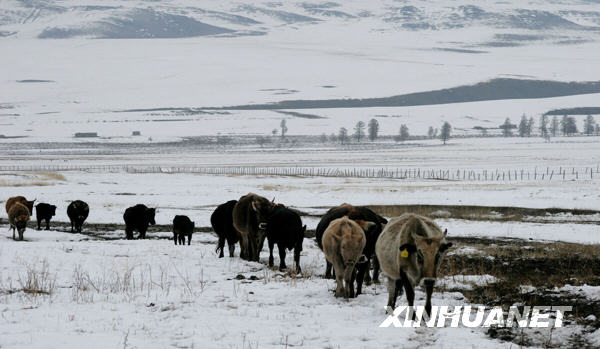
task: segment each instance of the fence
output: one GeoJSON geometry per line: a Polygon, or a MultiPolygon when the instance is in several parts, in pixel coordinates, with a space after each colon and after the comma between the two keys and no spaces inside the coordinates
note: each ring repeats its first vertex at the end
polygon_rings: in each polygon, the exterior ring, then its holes
{"type": "Polygon", "coordinates": [[[33,165],[29,166],[0,166],[0,172],[58,172],[71,171],[104,172],[147,173],[183,173],[213,175],[293,176],[320,177],[412,179],[459,181],[495,181],[502,182],[513,181],[592,180],[600,175],[600,164],[593,167],[552,168],[548,167],[542,170],[536,168],[532,170],[516,169],[475,170],[469,169],[395,168],[338,168],[316,167],[259,167],[251,166],[229,167],[158,166],[140,165],[33,165]]]}

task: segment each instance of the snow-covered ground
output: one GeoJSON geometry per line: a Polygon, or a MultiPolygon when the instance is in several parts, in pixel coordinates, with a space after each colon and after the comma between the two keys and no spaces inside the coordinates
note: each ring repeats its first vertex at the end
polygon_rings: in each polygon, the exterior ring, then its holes
{"type": "MultiPolygon", "coordinates": [[[[176,246],[169,240],[124,241],[81,240],[84,236],[48,231],[26,231],[26,242],[16,242],[3,237],[0,249],[0,299],[1,309],[0,336],[3,346],[14,348],[45,348],[51,346],[100,348],[113,347],[163,348],[168,347],[241,348],[319,347],[324,348],[349,347],[353,348],[432,347],[454,347],[468,345],[490,348],[508,348],[511,344],[487,338],[482,328],[378,328],[386,317],[384,309],[388,296],[384,284],[366,287],[363,295],[348,301],[334,298],[332,292],[334,281],[320,278],[325,264],[322,255],[312,240],[305,240],[301,261],[305,278],[295,278],[265,266],[267,255],[263,252],[261,263],[247,262],[237,258],[216,258],[214,251],[216,239],[212,234],[196,234],[191,246],[176,246]],[[35,295],[17,291],[35,281],[39,289],[51,291],[51,295],[35,295]]],[[[494,279],[484,275],[451,278],[441,282],[447,287],[468,289],[473,285],[492,284],[494,279]]],[[[434,292],[433,305],[463,305],[466,299],[458,292],[434,292]]],[[[416,304],[423,304],[424,293],[416,289],[416,304]]],[[[553,332],[554,340],[560,340],[562,328],[553,332]]]]}

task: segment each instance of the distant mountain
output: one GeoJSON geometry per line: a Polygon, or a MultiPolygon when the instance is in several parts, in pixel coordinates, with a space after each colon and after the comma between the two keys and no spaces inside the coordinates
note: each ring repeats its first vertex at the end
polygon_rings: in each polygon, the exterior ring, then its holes
{"type": "Polygon", "coordinates": [[[264,110],[297,109],[346,108],[389,107],[399,107],[471,102],[510,99],[526,99],[545,98],[585,94],[600,93],[600,82],[568,82],[533,80],[511,79],[502,78],[467,86],[460,86],[452,88],[379,98],[351,99],[305,100],[290,100],[267,104],[245,105],[220,108],[230,110],[264,110]]]}
{"type": "Polygon", "coordinates": [[[574,40],[588,40],[587,35],[583,38],[573,33],[600,33],[600,2],[596,0],[550,2],[517,1],[509,2],[483,1],[463,3],[445,0],[431,1],[399,0],[291,1],[191,1],[183,0],[114,2],[106,0],[95,1],[93,6],[82,0],[61,1],[43,0],[3,0],[0,4],[0,38],[17,35],[30,35],[41,38],[67,38],[83,36],[95,38],[167,38],[212,35],[247,35],[268,34],[284,26],[292,26],[299,30],[304,25],[323,25],[355,23],[365,23],[378,31],[436,31],[475,27],[487,27],[498,31],[508,29],[532,31],[540,34],[529,36],[498,36],[483,44],[494,46],[522,45],[532,41],[551,39],[567,44],[574,40]],[[561,34],[548,35],[549,30],[563,31],[561,34]]]}

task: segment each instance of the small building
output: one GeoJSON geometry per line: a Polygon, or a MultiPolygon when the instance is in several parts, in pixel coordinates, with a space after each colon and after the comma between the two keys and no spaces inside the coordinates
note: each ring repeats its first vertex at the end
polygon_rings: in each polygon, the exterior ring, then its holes
{"type": "Polygon", "coordinates": [[[73,136],[76,138],[91,138],[98,137],[98,136],[96,132],[78,132],[73,136]]]}

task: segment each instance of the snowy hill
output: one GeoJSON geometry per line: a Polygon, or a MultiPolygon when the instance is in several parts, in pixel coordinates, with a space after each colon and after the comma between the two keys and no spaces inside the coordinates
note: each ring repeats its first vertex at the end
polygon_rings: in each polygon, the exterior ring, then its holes
{"type": "Polygon", "coordinates": [[[338,1],[145,1],[77,0],[73,1],[7,0],[0,2],[1,81],[0,123],[8,127],[0,133],[9,136],[24,136],[37,141],[47,139],[48,132],[61,139],[71,139],[74,132],[97,132],[109,136],[128,136],[134,130],[159,140],[204,134],[228,133],[263,134],[277,125],[282,117],[290,118],[290,134],[333,132],[343,124],[378,117],[383,129],[395,133],[401,121],[417,133],[425,132],[430,125],[448,121],[463,129],[472,129],[472,118],[488,120],[490,126],[501,124],[506,117],[519,118],[524,113],[538,115],[552,109],[598,107],[598,91],[588,88],[600,79],[598,60],[600,49],[600,9],[598,1],[418,1],[414,0],[338,1]],[[205,109],[263,104],[263,108],[232,108],[216,114],[205,109]],[[439,91],[465,91],[469,95],[439,99],[439,91]],[[357,108],[346,100],[383,101],[357,108]],[[407,96],[420,98],[417,103],[387,103],[407,96]],[[289,111],[285,114],[270,110],[276,104],[289,111]],[[318,116],[311,119],[296,117],[297,112],[318,116]],[[485,84],[489,81],[510,81],[509,85],[485,84]],[[110,125],[115,122],[127,123],[119,129],[110,125]],[[325,101],[313,106],[302,101],[325,101]],[[285,101],[301,101],[302,106],[285,101]]]}

